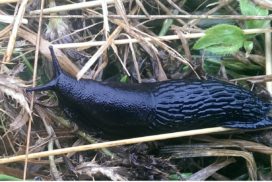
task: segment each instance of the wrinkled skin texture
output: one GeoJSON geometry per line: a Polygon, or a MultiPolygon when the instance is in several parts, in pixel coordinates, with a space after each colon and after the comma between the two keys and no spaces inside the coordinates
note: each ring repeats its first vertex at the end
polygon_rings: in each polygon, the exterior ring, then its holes
{"type": "Polygon", "coordinates": [[[27,91],[46,90],[50,89],[55,91],[59,97],[60,103],[69,116],[76,116],[78,124],[86,130],[91,130],[96,129],[100,130],[106,135],[117,137],[126,137],[141,136],[160,133],[195,129],[218,126],[234,128],[252,129],[265,127],[272,125],[272,119],[267,115],[271,107],[269,103],[265,103],[258,98],[251,92],[232,84],[214,80],[193,81],[173,80],[153,83],[137,84],[127,84],[98,82],[90,80],[82,80],[78,81],[62,71],[59,66],[53,54],[55,61],[54,66],[56,70],[56,77],[47,85],[30,89],[27,91]]]}
{"type": "Polygon", "coordinates": [[[108,134],[124,136],[136,136],[168,132],[219,126],[250,129],[264,127],[272,124],[272,121],[265,116],[269,110],[269,105],[264,103],[250,92],[237,86],[222,82],[216,81],[194,81],[186,82],[179,80],[174,80],[154,83],[130,85],[126,84],[112,84],[101,83],[89,80],[78,81],[67,75],[61,75],[58,83],[54,89],[58,95],[63,106],[70,108],[70,112],[74,112],[80,116],[80,120],[88,127],[95,127],[103,131],[108,134]]]}

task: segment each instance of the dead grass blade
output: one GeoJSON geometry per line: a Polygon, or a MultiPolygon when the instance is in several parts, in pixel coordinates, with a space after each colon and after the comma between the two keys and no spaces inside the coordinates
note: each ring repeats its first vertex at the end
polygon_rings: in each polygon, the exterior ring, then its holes
{"type": "Polygon", "coordinates": [[[110,31],[109,25],[108,14],[108,9],[107,4],[105,0],[102,0],[101,2],[102,6],[103,18],[103,24],[104,24],[103,28],[105,32],[104,34],[105,34],[106,39],[108,38],[108,34],[110,31]]]}
{"type": "MultiPolygon", "coordinates": [[[[134,65],[137,76],[138,82],[141,83],[142,82],[140,73],[138,63],[134,49],[134,47],[132,43],[129,44],[129,45],[131,52],[134,65]]],[[[130,39],[130,36],[126,35],[129,39],[130,39]]]]}
{"type": "Polygon", "coordinates": [[[25,11],[28,0],[22,0],[21,3],[20,7],[16,16],[12,31],[11,35],[10,36],[6,52],[3,58],[3,62],[9,63],[8,62],[10,61],[15,44],[16,39],[19,28],[19,27],[21,24],[25,11]]]}
{"type": "MultiPolygon", "coordinates": [[[[167,7],[159,0],[155,0],[156,4],[160,7],[161,10],[162,8],[162,12],[163,11],[168,15],[172,16],[173,15],[171,11],[172,10],[167,9],[169,8],[167,7]]],[[[182,25],[186,25],[186,22],[180,19],[177,19],[177,23],[178,22],[182,25]]]]}
{"type": "Polygon", "coordinates": [[[262,75],[247,77],[233,79],[229,80],[234,82],[237,81],[245,80],[249,81],[253,83],[258,83],[272,81],[272,74],[268,75],[262,75]]]}
{"type": "Polygon", "coordinates": [[[158,55],[158,50],[152,43],[152,42],[147,41],[142,37],[146,37],[147,34],[144,34],[144,33],[140,31],[141,32],[134,31],[138,29],[135,29],[130,25],[125,24],[122,20],[114,20],[113,22],[120,26],[131,36],[132,36],[137,39],[142,47],[152,58],[155,62],[156,64],[155,73],[156,71],[156,76],[159,81],[167,80],[167,77],[163,69],[159,59],[157,55],[158,55]]]}
{"type": "Polygon", "coordinates": [[[174,31],[176,32],[180,39],[181,43],[182,46],[187,59],[190,61],[192,60],[192,57],[189,46],[188,41],[185,37],[185,35],[181,30],[176,27],[174,27],[174,31]]]}
{"type": "MultiPolygon", "coordinates": [[[[225,128],[221,127],[215,127],[213,128],[200,129],[194,130],[177,132],[164,134],[155,135],[142,137],[127,139],[112,141],[93,144],[74,147],[70,147],[66,148],[53,150],[51,151],[47,151],[36,153],[32,153],[28,155],[28,159],[38,158],[43,157],[47,157],[51,155],[59,155],[72,152],[75,152],[91,150],[104,148],[113,147],[132,144],[147,142],[163,140],[181,137],[191,136],[198,135],[213,133],[236,131],[236,129],[225,128]]],[[[16,162],[16,161],[20,161],[25,159],[26,155],[19,155],[17,156],[1,158],[0,160],[0,164],[16,162]]]]}
{"type": "Polygon", "coordinates": [[[12,28],[12,27],[13,26],[9,25],[7,26],[3,29],[0,31],[0,38],[6,35],[12,28]]]}
{"type": "Polygon", "coordinates": [[[137,0],[135,1],[136,3],[140,8],[146,16],[146,17],[150,18],[148,11],[146,9],[140,0],[137,0]]]}
{"type": "Polygon", "coordinates": [[[76,172],[79,174],[85,174],[89,176],[94,179],[95,176],[105,176],[111,180],[116,181],[127,181],[127,179],[119,174],[118,175],[118,170],[120,170],[120,167],[106,167],[98,165],[95,161],[90,161],[92,162],[85,162],[81,164],[76,167],[76,172]]]}
{"type": "Polygon", "coordinates": [[[217,171],[237,161],[233,158],[230,158],[226,160],[221,162],[216,162],[208,166],[193,174],[188,180],[189,181],[201,181],[205,180],[211,176],[217,171]]]}
{"type": "Polygon", "coordinates": [[[19,129],[27,123],[29,119],[29,113],[26,112],[22,109],[16,118],[12,121],[10,125],[9,130],[10,131],[18,130],[19,129]]]}
{"type": "Polygon", "coordinates": [[[9,3],[18,2],[18,0],[0,0],[0,4],[4,4],[9,3]]]}
{"type": "Polygon", "coordinates": [[[117,14],[119,14],[122,18],[126,25],[129,25],[128,19],[126,13],[127,15],[126,10],[122,2],[122,0],[115,0],[115,7],[117,14]]]}
{"type": "Polygon", "coordinates": [[[117,27],[114,31],[109,37],[107,41],[106,41],[104,45],[102,45],[92,57],[82,68],[77,74],[76,76],[78,80],[82,78],[83,76],[88,70],[96,61],[103,53],[113,42],[114,39],[118,36],[122,29],[121,27],[117,27]]]}
{"type": "Polygon", "coordinates": [[[118,59],[124,70],[129,77],[130,75],[130,74],[126,67],[126,66],[122,60],[119,55],[117,46],[113,44],[111,44],[111,47],[118,59]]]}
{"type": "MultiPolygon", "coordinates": [[[[54,50],[63,69],[70,74],[75,76],[78,71],[78,68],[72,63],[68,57],[59,50],[57,49],[54,50]]],[[[36,44],[36,40],[37,34],[33,32],[28,31],[23,29],[20,29],[18,33],[19,36],[28,41],[34,45],[36,44]]],[[[42,38],[41,39],[40,47],[39,51],[48,59],[46,60],[51,60],[51,58],[50,53],[48,48],[51,44],[47,41],[42,38]]]]}
{"type": "MultiPolygon", "coordinates": [[[[87,8],[91,8],[99,6],[101,6],[101,1],[99,0],[95,0],[93,1],[83,2],[79,3],[75,3],[66,5],[58,6],[50,8],[47,8],[43,9],[43,14],[55,13],[57,12],[73,10],[87,8]]],[[[35,10],[30,12],[31,16],[33,14],[39,14],[41,10],[35,10]]],[[[104,0],[107,4],[111,4],[115,3],[115,0],[104,0]]]]}
{"type": "MultiPolygon", "coordinates": [[[[119,20],[115,20],[112,22],[114,22],[120,26],[130,34],[133,34],[134,37],[140,40],[145,41],[146,44],[152,48],[155,45],[150,44],[150,42],[146,41],[141,37],[147,37],[151,39],[151,42],[161,47],[163,49],[172,57],[189,66],[198,78],[200,78],[198,74],[195,71],[191,63],[187,60],[175,50],[174,49],[163,42],[155,37],[154,37],[143,32],[134,27],[130,26],[127,26],[119,20]]],[[[161,69],[161,73],[163,71],[164,73],[163,69],[161,69]]]]}
{"type": "MultiPolygon", "coordinates": [[[[88,41],[90,42],[73,43],[59,44],[55,44],[54,47],[63,49],[66,48],[70,48],[89,47],[101,46],[103,45],[107,42],[105,41],[88,41]]],[[[180,39],[178,35],[165,35],[167,36],[163,36],[153,37],[153,39],[150,37],[143,37],[144,41],[151,41],[154,39],[160,40],[161,41],[165,41],[178,40],[180,39]]],[[[244,33],[248,35],[253,34],[260,34],[268,32],[272,32],[272,29],[243,29],[244,33]]],[[[143,40],[133,39],[126,39],[114,40],[113,43],[117,45],[133,43],[138,43],[142,41],[143,40]]],[[[184,38],[189,39],[194,39],[203,37],[206,34],[202,33],[186,33],[185,35],[184,33],[184,38]]]]}
{"type": "MultiPolygon", "coordinates": [[[[43,15],[42,12],[40,14],[38,27],[38,31],[35,44],[35,54],[34,63],[33,74],[32,81],[33,79],[32,87],[35,87],[36,85],[37,70],[38,64],[38,60],[41,40],[41,36],[42,18],[43,15]]],[[[27,157],[29,153],[30,143],[30,139],[32,127],[32,118],[31,118],[28,123],[27,133],[27,137],[25,154],[26,156],[24,164],[24,176],[23,180],[26,180],[26,178],[28,167],[28,159],[27,157]]],[[[30,109],[33,110],[34,102],[34,98],[35,94],[36,93],[32,92],[31,97],[30,109]]],[[[43,9],[45,0],[41,0],[41,9],[43,9]]]]}
{"type": "Polygon", "coordinates": [[[252,152],[256,152],[264,154],[271,155],[272,153],[272,147],[267,146],[260,143],[258,143],[250,141],[234,139],[223,139],[207,138],[203,138],[197,137],[193,139],[196,139],[202,141],[208,142],[212,142],[209,144],[212,146],[222,146],[219,148],[230,147],[234,148],[232,147],[238,148],[242,150],[246,150],[252,152]]]}
{"type": "MultiPolygon", "coordinates": [[[[8,15],[0,15],[0,22],[12,24],[11,23],[15,22],[14,21],[14,16],[8,15]]],[[[22,18],[22,23],[24,24],[28,24],[28,20],[24,18],[22,18]]]]}
{"type": "MultiPolygon", "coordinates": [[[[15,167],[10,167],[2,165],[0,165],[0,168],[1,174],[4,174],[16,177],[22,179],[23,177],[23,172],[22,170],[17,168],[14,166],[15,167]]],[[[29,172],[28,176],[27,174],[27,179],[34,179],[36,175],[37,176],[41,176],[42,175],[41,174],[29,172]]],[[[46,176],[42,176],[44,179],[48,179],[47,178],[46,176]]]]}
{"type": "Polygon", "coordinates": [[[253,2],[259,6],[264,7],[262,8],[270,9],[271,11],[272,7],[272,2],[269,0],[252,0],[253,2]]]}
{"type": "MultiPolygon", "coordinates": [[[[51,120],[50,115],[45,111],[38,106],[35,106],[35,108],[42,120],[46,131],[48,135],[48,142],[47,147],[48,151],[49,151],[53,150],[54,146],[54,142],[59,143],[58,139],[56,139],[56,135],[55,132],[50,124],[49,124],[51,120]]],[[[53,177],[58,181],[62,181],[62,178],[58,169],[56,165],[55,158],[54,156],[49,156],[49,160],[50,170],[53,177]]]]}
{"type": "Polygon", "coordinates": [[[0,91],[11,97],[17,101],[25,110],[29,115],[31,115],[31,111],[27,101],[23,93],[23,91],[22,87],[25,87],[25,85],[21,83],[23,82],[21,81],[11,77],[3,76],[5,75],[0,75],[0,91]]]}
{"type": "MultiPolygon", "coordinates": [[[[214,13],[221,9],[222,8],[226,7],[226,6],[232,2],[234,0],[221,0],[217,2],[218,4],[218,5],[206,12],[205,15],[209,15],[214,13]]],[[[189,21],[186,26],[189,27],[194,26],[200,21],[196,19],[189,21]]]]}
{"type": "MultiPolygon", "coordinates": [[[[266,70],[266,74],[268,75],[272,74],[272,64],[271,62],[272,58],[272,54],[271,47],[272,49],[271,42],[271,33],[265,33],[265,49],[266,67],[265,65],[266,70]]],[[[266,87],[270,94],[272,94],[272,83],[270,82],[266,82],[266,87]]]]}
{"type": "Polygon", "coordinates": [[[225,157],[241,157],[245,159],[248,170],[249,175],[252,181],[253,180],[257,180],[257,167],[254,159],[252,154],[248,152],[234,150],[222,149],[192,149],[186,150],[182,149],[184,150],[173,150],[166,152],[168,151],[161,150],[162,153],[166,153],[171,154],[171,158],[176,159],[184,158],[199,157],[212,157],[216,156],[225,157]]]}

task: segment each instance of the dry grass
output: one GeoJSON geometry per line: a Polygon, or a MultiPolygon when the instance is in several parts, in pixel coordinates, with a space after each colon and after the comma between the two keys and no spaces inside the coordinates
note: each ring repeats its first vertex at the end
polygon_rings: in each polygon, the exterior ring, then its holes
{"type": "MultiPolygon", "coordinates": [[[[260,154],[267,158],[272,154],[272,148],[259,143],[271,144],[270,137],[270,131],[257,131],[250,136],[238,130],[227,129],[219,127],[206,129],[187,131],[105,142],[79,130],[71,123],[62,117],[61,111],[55,107],[57,103],[54,95],[46,93],[40,93],[31,96],[24,93],[24,89],[31,81],[35,86],[37,81],[42,82],[46,76],[40,72],[50,75],[51,67],[47,62],[51,60],[48,49],[49,45],[54,44],[55,50],[63,69],[78,79],[87,78],[102,80],[107,73],[114,74],[104,68],[118,69],[118,73],[114,75],[122,78],[129,77],[134,77],[139,83],[154,80],[158,81],[175,78],[200,78],[206,76],[203,67],[204,57],[191,49],[195,39],[202,37],[207,24],[217,20],[221,21],[230,21],[239,25],[245,20],[260,19],[272,20],[270,16],[241,16],[237,10],[237,2],[230,0],[221,0],[213,4],[205,2],[201,4],[170,0],[165,1],[117,0],[94,1],[73,3],[66,1],[58,1],[50,0],[43,6],[40,1],[30,1],[0,0],[0,23],[2,27],[0,33],[2,52],[1,76],[0,81],[1,100],[0,119],[0,165],[0,173],[24,179],[31,179],[38,177],[48,180],[104,179],[119,180],[144,180],[149,179],[168,180],[175,176],[174,180],[179,180],[183,174],[190,172],[191,176],[186,179],[198,180],[213,179],[217,180],[248,179],[270,179],[271,169],[267,170],[270,164],[262,163],[252,153],[260,154]],[[156,148],[154,153],[151,146],[143,142],[154,142],[163,147],[156,148]],[[235,175],[230,172],[236,163],[242,170],[235,175]],[[208,136],[213,133],[221,133],[215,139],[208,136]],[[200,11],[201,15],[194,14],[196,9],[200,11]],[[169,19],[173,20],[170,25],[166,25],[169,19]],[[170,144],[172,142],[178,143],[178,147],[170,144]],[[205,137],[192,137],[196,135],[205,135],[205,137]],[[34,99],[40,105],[33,105],[34,99]],[[21,77],[20,81],[13,77],[21,77]],[[225,10],[229,15],[222,14],[225,10]],[[25,166],[21,165],[25,159],[25,166]],[[236,140],[241,137],[245,140],[236,140]],[[20,165],[11,165],[15,162],[20,165]],[[181,137],[185,139],[174,139],[181,137]],[[33,75],[32,80],[29,75],[33,75]]],[[[253,60],[254,57],[266,57],[267,74],[246,76],[228,80],[233,81],[248,81],[247,84],[262,84],[271,80],[271,46],[270,35],[271,29],[244,29],[245,34],[265,34],[265,46],[263,50],[259,41],[255,38],[256,49],[248,56],[229,55],[238,62],[257,65],[264,69],[264,62],[253,60]]],[[[218,77],[226,76],[225,68],[222,64],[218,77]]]]}

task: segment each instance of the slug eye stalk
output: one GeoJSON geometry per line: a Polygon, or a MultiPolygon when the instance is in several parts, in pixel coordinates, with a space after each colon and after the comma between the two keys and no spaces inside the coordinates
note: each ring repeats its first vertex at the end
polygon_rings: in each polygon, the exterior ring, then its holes
{"type": "Polygon", "coordinates": [[[56,86],[59,75],[63,74],[62,73],[62,70],[59,64],[58,60],[56,56],[52,45],[50,45],[49,48],[51,55],[53,63],[54,73],[54,78],[48,83],[42,86],[39,86],[31,88],[27,88],[26,91],[26,92],[39,91],[51,90],[56,86]]]}
{"type": "Polygon", "coordinates": [[[53,63],[54,73],[55,74],[54,77],[55,78],[59,76],[61,73],[62,75],[62,70],[59,64],[59,62],[56,56],[52,45],[50,45],[49,48],[51,55],[53,63]]]}

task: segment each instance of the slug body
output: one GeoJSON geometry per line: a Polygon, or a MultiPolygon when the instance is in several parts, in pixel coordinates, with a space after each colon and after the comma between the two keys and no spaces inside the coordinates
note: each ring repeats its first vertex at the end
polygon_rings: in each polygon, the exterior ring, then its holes
{"type": "Polygon", "coordinates": [[[60,103],[64,109],[70,116],[75,117],[78,124],[88,130],[100,130],[107,135],[120,137],[141,136],[152,134],[220,126],[234,128],[252,129],[264,127],[272,125],[272,119],[267,115],[271,108],[270,104],[262,101],[251,92],[235,85],[219,81],[212,80],[204,81],[191,81],[175,80],[152,83],[136,84],[107,83],[84,79],[79,81],[62,71],[58,63],[52,47],[50,47],[55,71],[55,78],[46,85],[28,89],[27,91],[54,90],[58,96],[60,103]]]}

